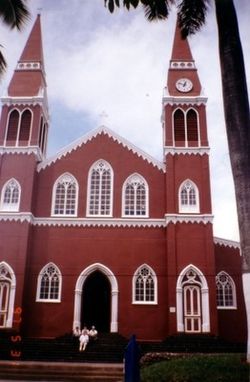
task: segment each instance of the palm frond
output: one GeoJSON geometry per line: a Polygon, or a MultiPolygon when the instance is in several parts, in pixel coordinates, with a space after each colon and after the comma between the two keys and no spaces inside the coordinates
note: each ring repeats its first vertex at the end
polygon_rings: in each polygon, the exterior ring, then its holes
{"type": "Polygon", "coordinates": [[[210,0],[182,0],[178,5],[178,19],[179,25],[181,29],[183,38],[187,37],[189,35],[193,34],[201,28],[205,23],[206,19],[206,15],[210,4],[210,0]]]}
{"type": "Polygon", "coordinates": [[[166,19],[168,17],[171,4],[174,3],[174,0],[141,0],[142,5],[143,3],[145,15],[146,17],[149,21],[160,20],[166,19]]]}
{"type": "MultiPolygon", "coordinates": [[[[6,61],[3,55],[1,49],[0,52],[0,78],[1,76],[1,75],[5,72],[7,65],[6,61]]],[[[3,46],[1,45],[0,45],[1,48],[3,46]]]]}
{"type": "Polygon", "coordinates": [[[26,4],[26,0],[1,0],[0,3],[0,17],[6,25],[7,25],[12,29],[16,27],[16,28],[20,30],[27,20],[29,19],[30,15],[28,8],[26,4]]]}

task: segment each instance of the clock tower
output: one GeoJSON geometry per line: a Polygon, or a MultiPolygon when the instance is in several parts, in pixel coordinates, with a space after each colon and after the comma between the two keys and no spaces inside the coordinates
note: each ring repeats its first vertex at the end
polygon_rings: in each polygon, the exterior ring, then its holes
{"type": "Polygon", "coordinates": [[[29,259],[29,247],[31,242],[32,232],[33,207],[36,199],[35,185],[37,164],[44,159],[46,154],[48,127],[48,106],[41,31],[40,16],[38,15],[30,33],[28,40],[18,62],[5,96],[1,97],[2,107],[0,126],[0,187],[1,191],[0,206],[0,218],[1,258],[6,261],[0,263],[0,274],[6,281],[6,293],[2,293],[3,299],[0,308],[1,314],[0,327],[19,329],[23,320],[24,308],[24,297],[26,270],[29,259]],[[16,317],[16,312],[20,315],[23,317],[16,317]],[[5,306],[3,314],[1,307],[5,306]]]}
{"type": "Polygon", "coordinates": [[[217,322],[216,315],[211,316],[209,312],[216,310],[215,287],[215,272],[212,223],[209,166],[209,148],[207,134],[206,111],[206,99],[202,93],[202,89],[197,70],[187,39],[182,39],[181,33],[177,23],[167,80],[167,85],[164,90],[162,119],[164,136],[164,155],[166,162],[166,211],[168,271],[169,325],[169,334],[181,332],[188,333],[217,333],[217,322]]]}

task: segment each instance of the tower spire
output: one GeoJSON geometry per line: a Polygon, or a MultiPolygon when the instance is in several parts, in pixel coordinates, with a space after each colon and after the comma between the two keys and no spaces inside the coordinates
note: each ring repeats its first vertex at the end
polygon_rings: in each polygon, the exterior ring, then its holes
{"type": "Polygon", "coordinates": [[[192,55],[189,44],[187,38],[185,39],[182,37],[180,28],[178,25],[178,21],[177,19],[176,25],[174,38],[172,50],[171,59],[172,62],[179,61],[192,62],[194,61],[192,55]]]}
{"type": "Polygon", "coordinates": [[[192,96],[196,96],[200,95],[201,87],[196,68],[187,37],[186,39],[182,38],[181,31],[178,25],[178,19],[176,23],[175,33],[172,51],[169,68],[168,74],[167,85],[169,95],[174,96],[182,96],[183,94],[192,96]]]}
{"type": "Polygon", "coordinates": [[[46,87],[43,52],[41,28],[40,15],[38,15],[29,36],[23,51],[17,64],[17,66],[9,86],[8,91],[8,95],[12,97],[29,96],[36,96],[42,92],[40,91],[46,87]]]}

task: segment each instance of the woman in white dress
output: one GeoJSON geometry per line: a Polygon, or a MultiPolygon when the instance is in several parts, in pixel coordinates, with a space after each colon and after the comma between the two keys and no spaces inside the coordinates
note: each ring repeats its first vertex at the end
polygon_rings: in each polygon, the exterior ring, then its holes
{"type": "Polygon", "coordinates": [[[79,350],[79,351],[83,351],[85,350],[87,345],[89,341],[89,336],[87,328],[84,328],[82,331],[82,332],[79,338],[80,343],[79,350]]]}

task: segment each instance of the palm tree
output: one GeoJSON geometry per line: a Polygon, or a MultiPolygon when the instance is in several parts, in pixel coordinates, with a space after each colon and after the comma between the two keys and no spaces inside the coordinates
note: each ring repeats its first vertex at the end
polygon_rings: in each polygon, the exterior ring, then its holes
{"type": "MultiPolygon", "coordinates": [[[[9,26],[12,29],[16,28],[20,30],[28,19],[30,14],[24,0],[1,0],[0,3],[0,17],[5,25],[9,26]]],[[[0,51],[0,76],[2,75],[6,68],[7,64],[5,59],[1,50],[0,51]]],[[[0,45],[1,49],[3,45],[0,45]]]]}
{"type": "MultiPolygon", "coordinates": [[[[229,150],[235,189],[240,238],[242,257],[243,287],[247,314],[248,330],[247,355],[247,360],[250,364],[250,129],[249,104],[245,71],[243,53],[239,33],[237,17],[233,0],[213,0],[215,7],[218,31],[220,64],[221,68],[222,84],[225,119],[229,150]]],[[[212,0],[123,0],[123,5],[129,10],[131,6],[135,8],[140,4],[144,7],[146,17],[150,20],[161,19],[167,19],[171,5],[176,3],[179,23],[184,38],[189,35],[198,31],[205,21],[208,8],[212,0]]],[[[104,0],[105,5],[107,5],[111,13],[115,8],[120,6],[120,0],[104,0]]]]}

